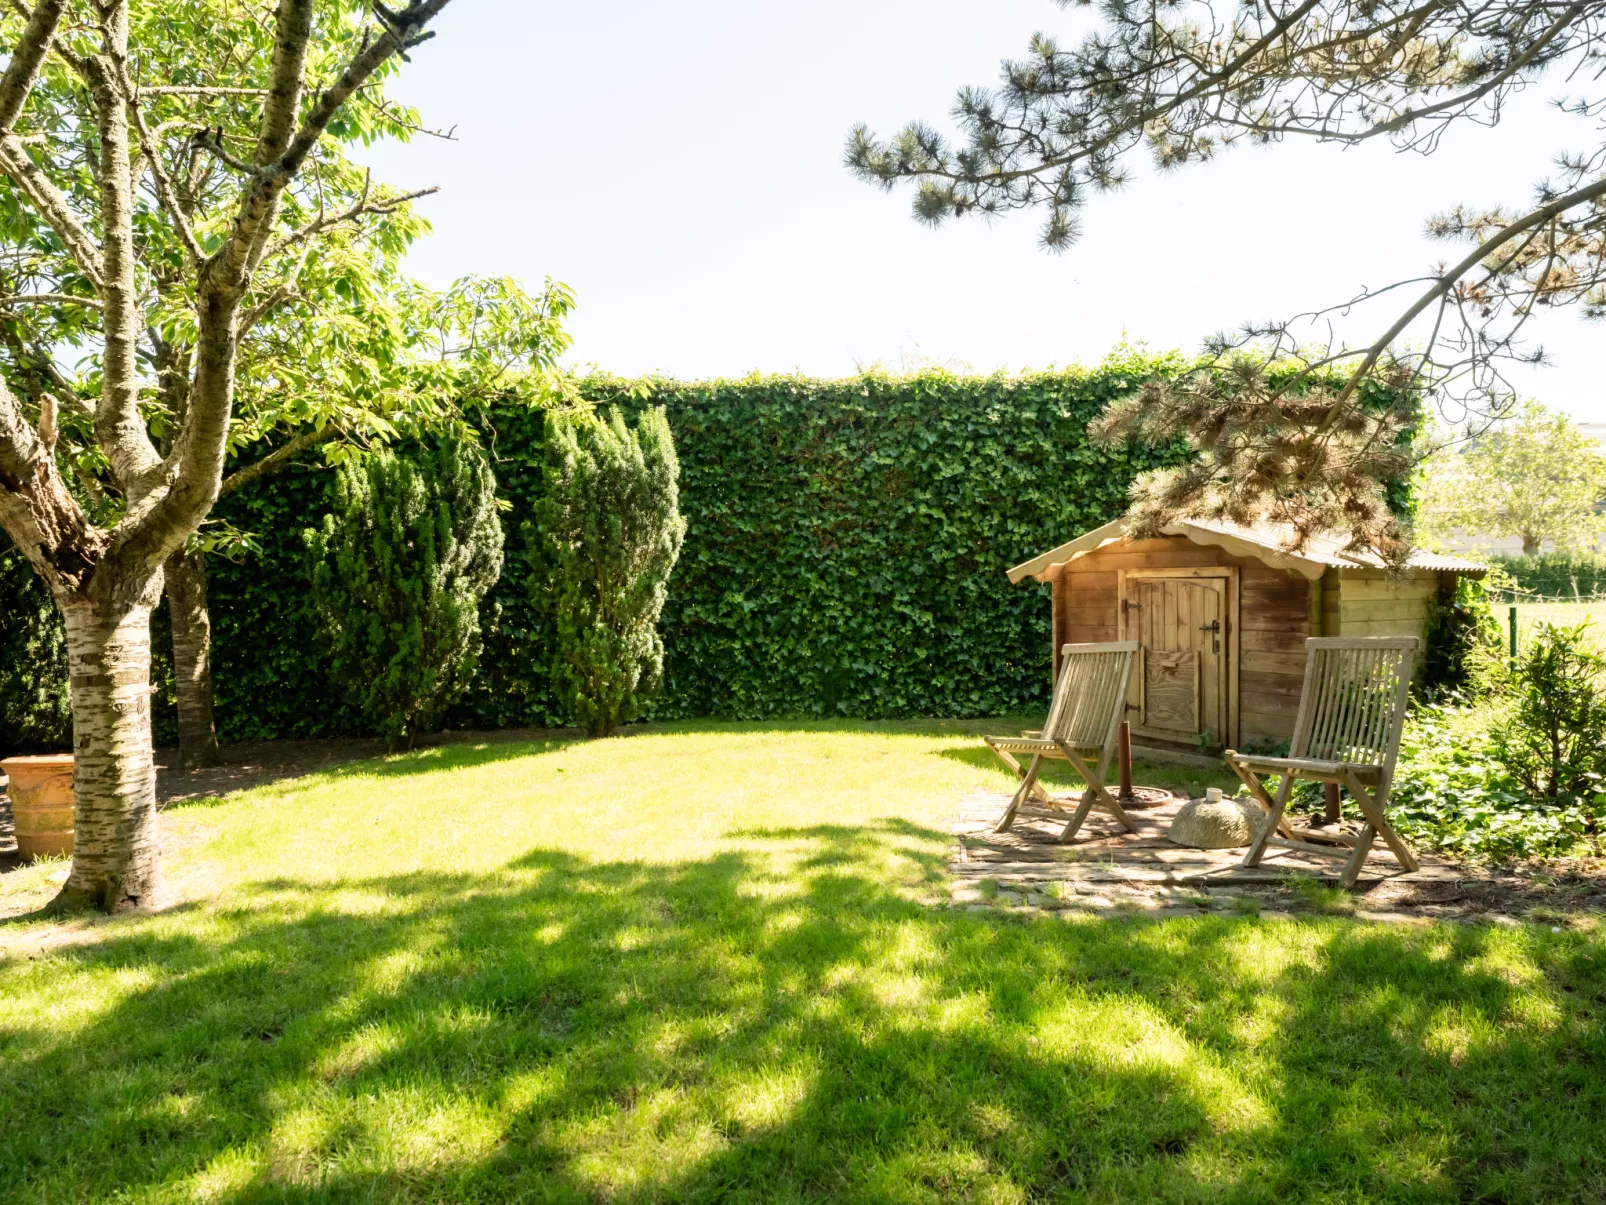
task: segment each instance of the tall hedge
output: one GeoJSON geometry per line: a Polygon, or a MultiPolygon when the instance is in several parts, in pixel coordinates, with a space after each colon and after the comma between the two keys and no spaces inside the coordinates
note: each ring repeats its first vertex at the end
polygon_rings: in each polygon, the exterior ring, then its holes
{"type": "Polygon", "coordinates": [[[0,532],[0,757],[20,753],[59,752],[71,749],[71,709],[67,679],[67,653],[65,627],[41,580],[20,552],[0,532]]]}
{"type": "MultiPolygon", "coordinates": [[[[1046,702],[1049,612],[1045,587],[1007,583],[1006,568],[1121,513],[1132,476],[1179,456],[1179,449],[1097,448],[1084,435],[1088,419],[1151,372],[1176,370],[1182,361],[1126,353],[1098,367],[991,377],[867,375],[833,382],[790,376],[698,383],[589,379],[581,385],[592,399],[634,409],[664,405],[681,459],[680,504],[688,528],[661,622],[667,657],[658,717],[983,715],[1035,709],[1046,702]]],[[[235,563],[215,558],[209,563],[218,718],[224,740],[312,736],[363,731],[363,721],[329,688],[327,655],[316,638],[300,532],[332,509],[333,472],[313,462],[225,498],[218,515],[256,536],[262,550],[235,563]]],[[[498,481],[508,542],[503,574],[482,607],[484,643],[478,676],[449,722],[478,727],[548,725],[561,719],[550,689],[551,620],[532,599],[529,550],[542,489],[543,415],[504,406],[484,416],[483,441],[498,481]]]]}

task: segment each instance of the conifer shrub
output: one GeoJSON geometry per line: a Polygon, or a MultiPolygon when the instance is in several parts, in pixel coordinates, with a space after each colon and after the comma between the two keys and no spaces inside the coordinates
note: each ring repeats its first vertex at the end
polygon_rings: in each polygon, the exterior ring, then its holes
{"type": "Polygon", "coordinates": [[[414,745],[418,734],[439,730],[445,712],[472,680],[481,646],[480,603],[500,575],[503,543],[492,472],[484,454],[472,442],[449,440],[407,456],[385,451],[346,462],[337,472],[334,509],[321,528],[304,532],[311,559],[312,600],[329,646],[332,675],[351,703],[390,744],[414,745]]]}
{"type": "Polygon", "coordinates": [[[604,736],[640,714],[663,680],[664,646],[657,626],[687,526],[679,511],[679,463],[663,407],[645,409],[632,430],[618,406],[599,411],[550,415],[545,450],[545,495],[538,508],[540,570],[531,577],[550,614],[555,638],[552,677],[555,694],[570,718],[592,736],[604,736]]]}

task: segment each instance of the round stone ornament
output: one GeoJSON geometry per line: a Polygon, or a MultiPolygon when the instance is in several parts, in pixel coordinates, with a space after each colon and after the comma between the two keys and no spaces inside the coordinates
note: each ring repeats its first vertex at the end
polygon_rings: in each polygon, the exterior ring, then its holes
{"type": "Polygon", "coordinates": [[[1191,799],[1180,808],[1169,829],[1169,840],[1178,845],[1203,849],[1230,849],[1248,846],[1265,818],[1265,811],[1258,802],[1247,796],[1225,798],[1218,788],[1209,788],[1204,799],[1191,799]]]}

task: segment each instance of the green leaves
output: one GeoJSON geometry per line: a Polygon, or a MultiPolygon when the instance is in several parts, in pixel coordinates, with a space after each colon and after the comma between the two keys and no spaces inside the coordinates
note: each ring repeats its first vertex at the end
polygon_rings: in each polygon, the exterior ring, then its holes
{"type": "Polygon", "coordinates": [[[461,441],[450,441],[409,458],[384,452],[349,463],[337,473],[335,513],[305,534],[312,561],[312,594],[332,656],[333,677],[370,726],[394,744],[437,729],[445,711],[471,680],[480,648],[479,606],[501,569],[503,544],[490,467],[476,447],[461,441]]]}
{"type": "Polygon", "coordinates": [[[656,626],[665,602],[668,579],[681,550],[686,525],[678,507],[678,465],[673,438],[662,407],[644,411],[633,431],[615,406],[600,417],[584,412],[551,416],[548,422],[544,475],[545,497],[539,507],[540,560],[531,582],[537,601],[550,609],[556,636],[551,671],[554,689],[568,715],[593,736],[603,736],[637,716],[661,684],[665,648],[656,626]]]}

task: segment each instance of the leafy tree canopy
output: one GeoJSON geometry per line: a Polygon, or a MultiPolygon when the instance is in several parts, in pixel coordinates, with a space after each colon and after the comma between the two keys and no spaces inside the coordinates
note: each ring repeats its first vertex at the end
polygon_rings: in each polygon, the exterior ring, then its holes
{"type": "Polygon", "coordinates": [[[1418,528],[1425,539],[1442,541],[1455,531],[1484,533],[1499,538],[1520,536],[1526,555],[1537,554],[1546,540],[1554,541],[1559,550],[1590,545],[1598,525],[1596,509],[1606,492],[1606,459],[1598,442],[1578,429],[1567,415],[1549,410],[1532,399],[1511,416],[1473,438],[1459,449],[1448,450],[1428,460],[1417,484],[1420,505],[1418,528]]]}

